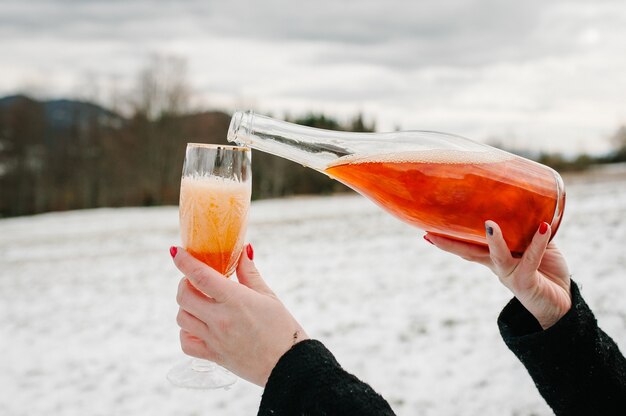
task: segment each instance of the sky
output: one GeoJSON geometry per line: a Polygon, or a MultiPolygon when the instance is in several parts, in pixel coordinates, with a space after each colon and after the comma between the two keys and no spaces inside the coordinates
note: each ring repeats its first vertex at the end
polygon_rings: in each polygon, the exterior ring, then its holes
{"type": "Polygon", "coordinates": [[[622,0],[554,0],[550,1],[468,0],[409,1],[391,0],[320,0],[305,2],[293,0],[237,1],[194,0],[180,1],[94,0],[1,0],[0,5],[0,96],[23,91],[41,98],[67,97],[94,98],[105,104],[112,100],[108,91],[129,89],[152,55],[182,57],[197,107],[227,110],[248,109],[279,116],[323,112],[345,121],[360,112],[380,130],[437,130],[461,135],[483,142],[499,142],[510,148],[543,151],[606,153],[610,148],[609,136],[626,123],[626,3],[622,0]]]}

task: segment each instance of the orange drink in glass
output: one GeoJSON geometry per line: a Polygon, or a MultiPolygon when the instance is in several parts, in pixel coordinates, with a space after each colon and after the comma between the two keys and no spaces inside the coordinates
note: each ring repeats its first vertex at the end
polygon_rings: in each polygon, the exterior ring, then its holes
{"type": "MultiPolygon", "coordinates": [[[[235,270],[243,247],[251,194],[251,150],[245,147],[188,143],[181,182],[179,214],[182,245],[188,252],[226,277],[230,276],[235,270]]],[[[200,389],[219,388],[226,388],[236,382],[236,377],[224,369],[206,360],[193,359],[175,366],[168,374],[168,379],[177,386],[200,389]]]]}

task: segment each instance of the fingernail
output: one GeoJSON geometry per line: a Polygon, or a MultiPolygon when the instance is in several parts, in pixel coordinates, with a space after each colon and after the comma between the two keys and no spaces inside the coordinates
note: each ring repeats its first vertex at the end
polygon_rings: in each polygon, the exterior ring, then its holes
{"type": "Polygon", "coordinates": [[[493,236],[494,231],[493,227],[486,225],[485,224],[486,232],[489,236],[493,236]]]}
{"type": "Polygon", "coordinates": [[[542,235],[546,233],[548,229],[549,226],[548,225],[546,222],[542,222],[540,225],[539,229],[539,233],[542,235]]]}
{"type": "Polygon", "coordinates": [[[254,253],[253,248],[251,244],[248,244],[246,247],[246,251],[247,255],[250,260],[253,260],[254,256],[254,253]]]}
{"type": "Polygon", "coordinates": [[[174,258],[176,256],[177,252],[177,247],[173,246],[171,246],[169,252],[170,250],[171,257],[174,258]]]}
{"type": "Polygon", "coordinates": [[[434,245],[434,243],[425,235],[423,236],[424,240],[425,240],[431,244],[434,245]]]}

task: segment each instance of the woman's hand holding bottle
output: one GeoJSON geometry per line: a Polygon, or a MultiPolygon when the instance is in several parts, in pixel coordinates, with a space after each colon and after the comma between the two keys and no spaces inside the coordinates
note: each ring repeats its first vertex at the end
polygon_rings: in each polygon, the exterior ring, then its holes
{"type": "Polygon", "coordinates": [[[489,268],[497,275],[499,279],[515,296],[521,303],[537,320],[543,329],[547,329],[553,325],[567,313],[571,307],[570,274],[565,259],[554,243],[549,243],[551,231],[550,226],[546,223],[541,224],[528,248],[521,258],[514,258],[509,251],[498,224],[492,221],[485,222],[487,240],[489,248],[454,240],[428,233],[423,237],[428,241],[443,250],[459,256],[467,260],[481,264],[489,268]]]}

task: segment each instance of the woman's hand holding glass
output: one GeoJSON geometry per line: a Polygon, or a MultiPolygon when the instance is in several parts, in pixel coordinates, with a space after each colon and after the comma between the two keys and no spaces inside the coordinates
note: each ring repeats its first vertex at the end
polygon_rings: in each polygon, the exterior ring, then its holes
{"type": "Polygon", "coordinates": [[[296,343],[308,338],[303,329],[263,280],[252,260],[253,256],[252,246],[246,245],[239,261],[236,272],[239,282],[228,279],[210,267],[196,259],[183,249],[179,247],[172,250],[176,267],[185,275],[180,282],[177,297],[177,301],[180,307],[177,319],[180,328],[180,340],[183,351],[188,355],[209,360],[217,363],[240,377],[260,386],[265,385],[272,370],[282,355],[296,343]]]}
{"type": "Polygon", "coordinates": [[[569,270],[563,255],[554,243],[549,242],[551,231],[550,227],[546,222],[540,225],[530,245],[521,258],[513,258],[506,244],[499,225],[492,221],[487,221],[485,225],[488,248],[454,240],[428,233],[423,237],[439,248],[473,262],[481,264],[489,268],[497,275],[499,279],[515,296],[521,303],[537,320],[543,329],[547,329],[553,325],[567,313],[571,307],[570,276],[569,270]]]}

